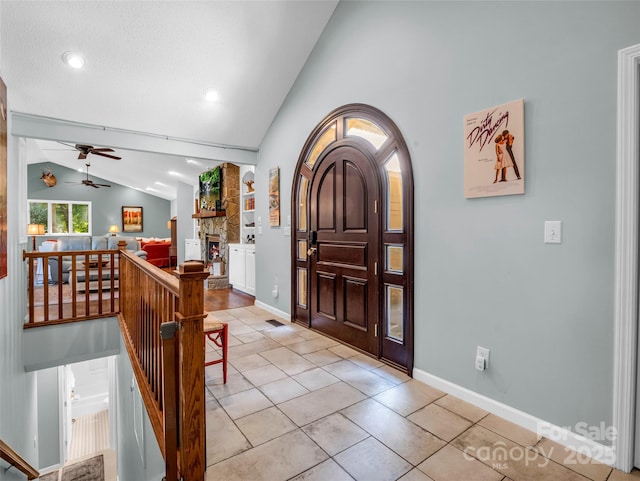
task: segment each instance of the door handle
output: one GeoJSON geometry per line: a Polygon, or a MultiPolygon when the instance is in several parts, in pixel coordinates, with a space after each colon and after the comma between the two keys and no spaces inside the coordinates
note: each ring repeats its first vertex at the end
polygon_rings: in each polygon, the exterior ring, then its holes
{"type": "Polygon", "coordinates": [[[316,247],[310,247],[307,252],[308,256],[316,255],[317,249],[316,247]]]}

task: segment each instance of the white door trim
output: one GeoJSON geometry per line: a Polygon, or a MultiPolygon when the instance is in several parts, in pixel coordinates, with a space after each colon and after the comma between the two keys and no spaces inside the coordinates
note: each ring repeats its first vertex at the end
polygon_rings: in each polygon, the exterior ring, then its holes
{"type": "Polygon", "coordinates": [[[639,176],[640,168],[639,164],[640,100],[638,93],[640,89],[640,44],[618,51],[617,141],[615,263],[614,304],[614,375],[613,424],[618,434],[614,444],[616,459],[614,467],[628,473],[632,469],[634,458],[637,333],[638,313],[638,254],[639,176]]]}

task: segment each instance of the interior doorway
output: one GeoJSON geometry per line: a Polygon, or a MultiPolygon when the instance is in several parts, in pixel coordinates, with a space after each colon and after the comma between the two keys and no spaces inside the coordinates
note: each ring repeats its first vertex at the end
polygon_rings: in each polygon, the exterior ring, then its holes
{"type": "Polygon", "coordinates": [[[315,329],[412,374],[413,363],[413,181],[410,157],[402,136],[393,122],[382,112],[368,105],[350,104],[333,111],[312,131],[299,158],[294,178],[292,196],[292,213],[294,232],[292,236],[292,311],[294,321],[315,329]]]}

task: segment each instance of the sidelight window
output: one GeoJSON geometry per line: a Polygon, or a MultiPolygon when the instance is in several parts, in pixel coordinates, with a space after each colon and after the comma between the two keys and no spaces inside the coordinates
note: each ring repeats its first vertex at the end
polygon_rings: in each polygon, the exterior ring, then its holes
{"type": "Polygon", "coordinates": [[[384,165],[385,169],[387,183],[386,187],[387,191],[386,222],[387,231],[403,231],[403,186],[402,173],[397,153],[394,153],[384,165]]]}

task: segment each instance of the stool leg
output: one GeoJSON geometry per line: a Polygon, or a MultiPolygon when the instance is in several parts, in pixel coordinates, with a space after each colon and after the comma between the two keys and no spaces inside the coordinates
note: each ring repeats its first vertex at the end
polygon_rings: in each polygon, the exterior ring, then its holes
{"type": "Polygon", "coordinates": [[[228,326],[225,322],[223,326],[222,338],[222,342],[223,346],[222,345],[223,365],[223,381],[225,385],[227,381],[227,364],[228,342],[228,326]]]}

